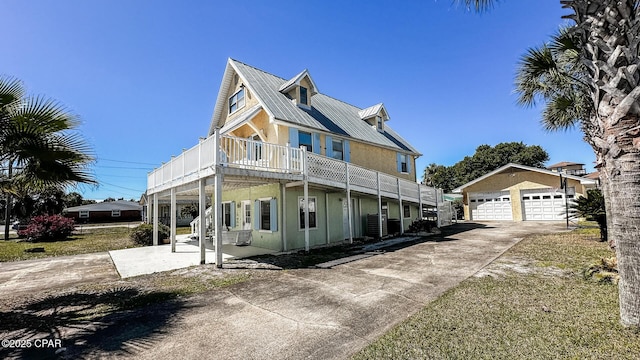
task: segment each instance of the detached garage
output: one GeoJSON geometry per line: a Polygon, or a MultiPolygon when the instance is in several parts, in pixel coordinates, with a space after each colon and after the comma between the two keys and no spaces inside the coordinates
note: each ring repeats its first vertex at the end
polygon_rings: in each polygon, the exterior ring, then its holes
{"type": "MultiPolygon", "coordinates": [[[[454,193],[459,193],[463,195],[464,210],[466,219],[482,221],[557,221],[566,219],[565,202],[565,190],[560,188],[560,181],[561,173],[517,164],[508,164],[453,190],[454,193]]],[[[586,189],[596,188],[596,180],[578,176],[562,174],[562,178],[567,178],[566,201],[571,201],[576,197],[586,194],[586,189]]]]}

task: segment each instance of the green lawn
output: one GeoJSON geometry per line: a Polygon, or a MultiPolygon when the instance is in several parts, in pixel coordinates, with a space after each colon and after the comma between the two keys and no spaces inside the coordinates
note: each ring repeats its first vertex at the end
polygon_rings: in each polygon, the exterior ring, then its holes
{"type": "Polygon", "coordinates": [[[412,317],[397,326],[354,356],[354,359],[609,359],[637,359],[640,353],[640,330],[623,328],[619,323],[618,306],[618,290],[616,285],[597,283],[583,278],[582,271],[601,257],[610,257],[614,254],[607,249],[607,245],[593,240],[599,232],[582,230],[564,234],[528,237],[508,251],[489,268],[507,264],[520,264],[519,271],[508,270],[499,275],[472,277],[447,292],[412,317]]]}
{"type": "Polygon", "coordinates": [[[93,229],[89,232],[85,231],[81,234],[77,234],[64,241],[35,243],[19,241],[19,239],[13,239],[8,241],[0,240],[0,262],[24,260],[38,258],[53,256],[71,255],[106,251],[134,247],[138,246],[129,237],[130,229],[123,227],[116,227],[112,228],[93,229]],[[45,252],[28,253],[24,250],[39,247],[43,247],[45,252]]]}

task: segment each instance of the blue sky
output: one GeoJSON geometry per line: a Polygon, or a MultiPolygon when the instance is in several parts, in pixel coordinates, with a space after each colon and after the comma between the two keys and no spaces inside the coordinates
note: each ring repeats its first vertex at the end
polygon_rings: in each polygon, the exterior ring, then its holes
{"type": "Polygon", "coordinates": [[[542,43],[561,26],[563,13],[558,0],[512,0],[501,2],[493,11],[479,15],[452,4],[451,0],[395,1],[245,1],[5,0],[0,2],[2,45],[0,52],[0,74],[22,78],[31,94],[43,94],[57,99],[82,118],[81,132],[93,147],[98,160],[93,169],[100,183],[98,187],[82,186],[76,189],[89,199],[112,197],[138,198],[145,191],[147,172],[183,149],[192,147],[207,130],[228,56],[288,79],[307,67],[321,92],[363,108],[383,101],[391,119],[389,124],[424,154],[417,162],[419,173],[430,163],[450,165],[473,153],[478,145],[514,141],[543,146],[550,154],[549,164],[561,161],[584,162],[592,172],[594,155],[578,130],[548,134],[540,125],[540,109],[524,109],[516,104],[513,82],[517,62],[527,48],[542,43]]]}

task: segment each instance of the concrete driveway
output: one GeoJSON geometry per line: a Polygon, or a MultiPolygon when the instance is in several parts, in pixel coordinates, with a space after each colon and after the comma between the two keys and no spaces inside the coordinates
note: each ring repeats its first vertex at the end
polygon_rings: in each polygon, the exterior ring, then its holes
{"type": "Polygon", "coordinates": [[[159,335],[147,340],[151,343],[142,350],[127,355],[142,359],[174,358],[265,359],[345,359],[423,307],[444,292],[475,273],[500,255],[527,234],[563,231],[563,223],[495,223],[459,224],[444,230],[441,237],[328,269],[302,269],[270,272],[268,276],[263,276],[224,290],[199,296],[191,300],[189,308],[175,315],[176,320],[159,335]]]}

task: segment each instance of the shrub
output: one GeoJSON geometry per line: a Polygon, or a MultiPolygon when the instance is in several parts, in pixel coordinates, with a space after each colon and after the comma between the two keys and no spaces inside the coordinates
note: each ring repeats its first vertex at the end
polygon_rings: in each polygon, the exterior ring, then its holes
{"type": "Polygon", "coordinates": [[[408,232],[412,233],[425,232],[430,232],[432,228],[438,227],[435,221],[420,219],[417,220],[413,221],[410,225],[408,229],[408,232]]]}
{"type": "MultiPolygon", "coordinates": [[[[135,243],[148,246],[153,245],[153,224],[141,224],[132,230],[130,237],[135,243]]],[[[159,242],[169,237],[170,233],[170,228],[163,224],[158,224],[158,234],[159,242]]]]}
{"type": "Polygon", "coordinates": [[[40,215],[32,218],[26,229],[18,231],[19,236],[27,238],[27,241],[36,242],[48,242],[64,240],[68,238],[71,235],[75,228],[74,220],[60,215],[40,215]]]}

